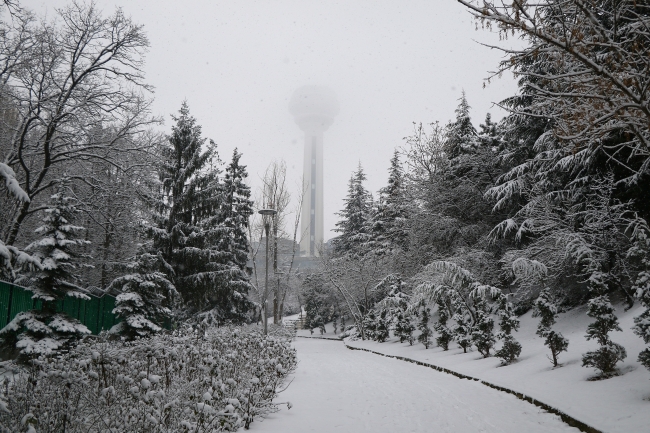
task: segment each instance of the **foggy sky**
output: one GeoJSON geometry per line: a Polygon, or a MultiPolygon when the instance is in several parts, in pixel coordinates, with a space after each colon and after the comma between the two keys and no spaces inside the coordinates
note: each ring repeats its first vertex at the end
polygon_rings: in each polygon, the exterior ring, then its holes
{"type": "MultiPolygon", "coordinates": [[[[169,132],[172,124],[170,114],[177,112],[183,100],[187,100],[192,114],[203,128],[203,135],[218,143],[221,158],[227,162],[236,146],[243,154],[242,162],[247,165],[253,190],[259,188],[264,170],[273,158],[287,161],[289,186],[297,193],[302,170],[303,137],[288,110],[288,102],[294,89],[306,84],[327,85],[337,93],[341,111],[324,137],[325,240],[337,235],[332,231],[347,190],[347,182],[360,160],[368,176],[367,187],[375,194],[387,182],[387,170],[393,151],[413,129],[412,122],[430,123],[437,120],[444,124],[453,117],[462,89],[466,92],[472,111],[473,124],[478,127],[488,111],[498,120],[504,113],[491,105],[515,93],[516,87],[511,76],[494,80],[483,89],[484,80],[497,65],[503,54],[476,43],[498,44],[498,37],[483,30],[475,31],[475,22],[455,0],[363,1],[359,0],[329,1],[292,0],[264,1],[240,0],[221,1],[207,0],[99,0],[95,3],[108,15],[118,6],[137,23],[144,24],[151,46],[146,61],[147,82],[155,86],[154,114],[166,117],[163,131],[169,132]]],[[[22,0],[21,5],[41,13],[66,4],[65,0],[22,0]]]]}

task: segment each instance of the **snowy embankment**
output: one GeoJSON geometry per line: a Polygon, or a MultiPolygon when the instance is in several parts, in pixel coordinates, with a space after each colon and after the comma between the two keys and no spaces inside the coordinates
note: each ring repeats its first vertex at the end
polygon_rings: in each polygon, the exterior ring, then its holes
{"type": "Polygon", "coordinates": [[[360,351],[347,350],[341,342],[318,339],[297,338],[294,344],[298,355],[299,364],[291,384],[281,395],[281,400],[292,402],[293,408],[269,415],[265,420],[251,424],[251,431],[274,433],[329,433],[333,432],[350,433],[400,433],[404,432],[419,433],[580,433],[577,429],[567,426],[557,417],[511,395],[494,390],[474,381],[460,380],[452,376],[412,364],[360,351]]]}
{"type": "MultiPolygon", "coordinates": [[[[388,355],[399,356],[441,367],[525,394],[557,409],[582,422],[606,433],[624,433],[647,432],[650,424],[650,373],[636,361],[638,354],[643,348],[643,341],[632,332],[633,318],[641,312],[641,307],[636,307],[627,312],[623,312],[623,305],[618,305],[617,312],[623,332],[612,332],[612,340],[624,346],[628,353],[627,359],[619,365],[620,375],[606,380],[589,380],[596,374],[593,370],[581,367],[581,356],[585,351],[597,349],[596,343],[585,341],[584,334],[590,319],[586,316],[584,306],[560,315],[554,328],[570,340],[568,351],[560,356],[561,367],[553,368],[547,357],[550,353],[542,339],[535,335],[538,319],[532,318],[530,312],[521,317],[521,330],[514,335],[523,347],[521,357],[510,366],[501,366],[499,359],[492,357],[485,359],[476,351],[465,353],[454,344],[446,352],[436,346],[427,350],[420,344],[399,343],[394,337],[384,343],[369,341],[347,341],[348,346],[367,349],[388,355]]],[[[325,337],[335,337],[329,325],[325,337]]],[[[309,336],[309,331],[299,331],[298,335],[309,336]]],[[[312,336],[321,336],[317,330],[312,336]]]]}

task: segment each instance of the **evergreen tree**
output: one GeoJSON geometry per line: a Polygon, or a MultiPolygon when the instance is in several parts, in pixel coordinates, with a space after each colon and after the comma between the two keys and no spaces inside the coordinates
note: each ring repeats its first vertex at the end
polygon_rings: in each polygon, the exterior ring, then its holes
{"type": "Polygon", "coordinates": [[[582,355],[582,366],[595,368],[600,371],[601,376],[607,377],[611,375],[615,372],[616,364],[626,358],[627,355],[624,347],[611,341],[608,334],[612,331],[622,331],[618,323],[618,319],[614,314],[614,309],[606,295],[601,295],[591,299],[588,303],[588,310],[587,315],[596,321],[588,325],[586,337],[587,340],[596,340],[600,346],[596,351],[591,351],[582,355]]]}
{"type": "Polygon", "coordinates": [[[251,193],[250,188],[245,182],[248,176],[245,166],[240,164],[241,153],[235,149],[230,163],[226,168],[222,188],[221,202],[217,216],[218,224],[213,224],[208,220],[207,227],[216,231],[216,244],[211,246],[221,275],[216,286],[212,312],[221,322],[225,320],[236,323],[243,323],[246,313],[253,309],[253,305],[246,295],[252,287],[249,281],[248,262],[248,253],[249,249],[248,230],[249,219],[253,212],[253,203],[250,199],[251,193]]]}
{"type": "Polygon", "coordinates": [[[379,202],[372,218],[371,239],[371,247],[375,253],[383,254],[392,252],[396,250],[406,251],[408,247],[408,208],[405,193],[404,176],[397,149],[391,159],[391,165],[389,171],[388,185],[380,190],[379,202]]]}
{"type": "MultiPolygon", "coordinates": [[[[634,242],[628,253],[628,257],[638,260],[640,269],[635,279],[633,288],[636,297],[646,309],[638,316],[634,318],[635,325],[633,329],[635,333],[643,339],[646,344],[650,344],[650,238],[648,234],[650,230],[645,220],[639,219],[635,222],[632,237],[634,242]]],[[[638,361],[648,369],[650,370],[650,346],[641,352],[638,357],[638,361]]]]}
{"type": "Polygon", "coordinates": [[[498,301],[498,311],[500,332],[497,335],[497,339],[502,340],[503,344],[501,348],[495,352],[495,356],[502,359],[502,362],[507,365],[513,362],[521,353],[521,344],[515,340],[512,333],[518,331],[521,323],[515,314],[512,303],[508,302],[507,296],[500,294],[498,301]]]}
{"type": "Polygon", "coordinates": [[[551,351],[551,360],[554,367],[558,367],[558,355],[562,352],[567,350],[569,342],[562,334],[551,329],[556,322],[557,314],[557,308],[551,297],[551,293],[549,289],[543,289],[535,303],[535,315],[540,316],[540,322],[538,326],[536,334],[545,339],[544,343],[551,351]]]}
{"type": "Polygon", "coordinates": [[[363,319],[364,336],[363,334],[364,339],[376,340],[377,320],[375,311],[371,309],[368,313],[363,319]]]}
{"type": "Polygon", "coordinates": [[[454,121],[447,125],[446,130],[446,138],[444,148],[448,158],[452,159],[471,149],[477,145],[477,132],[472,124],[469,112],[470,108],[463,90],[458,106],[455,111],[456,117],[454,121]]]}
{"type": "Polygon", "coordinates": [[[179,116],[173,116],[175,123],[166,144],[161,148],[162,162],[158,168],[161,193],[154,201],[153,225],[148,227],[147,234],[152,238],[153,254],[159,252],[164,261],[168,279],[178,288],[185,305],[185,314],[202,322],[220,324],[228,322],[241,323],[252,306],[246,295],[250,286],[246,272],[247,243],[246,236],[247,219],[252,211],[249,188],[243,183],[246,177],[245,167],[239,164],[240,154],[235,151],[222,184],[219,179],[218,158],[215,145],[211,140],[206,147],[206,140],[201,135],[201,128],[190,114],[187,104],[183,102],[179,116]]]}
{"type": "Polygon", "coordinates": [[[452,330],[453,338],[462,349],[467,353],[467,349],[471,347],[472,343],[471,337],[472,333],[471,319],[468,315],[467,311],[459,300],[453,299],[452,304],[455,312],[453,319],[456,324],[452,330]]]}
{"type": "Polygon", "coordinates": [[[418,342],[422,343],[427,350],[431,344],[431,337],[432,333],[429,327],[430,314],[430,310],[423,302],[420,307],[419,312],[420,319],[418,325],[418,330],[420,331],[420,335],[418,337],[418,342]]]}
{"type": "Polygon", "coordinates": [[[438,322],[434,324],[434,330],[439,334],[436,338],[436,342],[438,346],[443,348],[444,352],[448,350],[449,344],[453,339],[453,334],[451,330],[447,327],[447,322],[449,319],[449,311],[445,302],[443,298],[439,297],[437,302],[438,312],[438,322]]]}
{"type": "Polygon", "coordinates": [[[472,343],[476,346],[478,351],[486,358],[490,356],[490,351],[495,342],[495,337],[493,333],[494,321],[490,315],[488,306],[485,300],[481,299],[476,304],[476,322],[471,337],[472,343]]]}
{"type": "Polygon", "coordinates": [[[125,267],[129,273],[113,280],[108,289],[120,292],[116,298],[116,306],[112,311],[121,321],[112,328],[110,332],[120,334],[129,339],[148,336],[161,331],[165,321],[171,319],[171,311],[168,306],[177,292],[173,284],[167,279],[166,275],[162,270],[162,257],[142,252],[125,267]]]}
{"type": "Polygon", "coordinates": [[[382,309],[379,313],[376,321],[375,336],[375,340],[381,343],[385,342],[389,337],[389,321],[388,312],[386,309],[382,309]]]}
{"type": "Polygon", "coordinates": [[[407,341],[412,345],[414,341],[413,332],[415,331],[415,327],[412,322],[409,315],[404,311],[398,311],[396,315],[394,331],[395,336],[400,338],[400,343],[407,341]]]}
{"type": "Polygon", "coordinates": [[[87,327],[77,320],[61,312],[56,312],[56,303],[67,297],[71,297],[89,300],[88,292],[79,285],[78,269],[84,257],[77,252],[78,247],[89,243],[77,237],[85,228],[73,225],[74,217],[78,212],[72,198],[64,196],[65,186],[61,186],[56,194],[51,196],[50,204],[44,211],[43,225],[35,230],[41,237],[25,248],[40,264],[39,269],[29,276],[30,284],[27,289],[33,293],[32,298],[42,302],[42,309],[20,312],[0,333],[3,345],[19,349],[22,356],[37,356],[43,354],[48,355],[68,346],[90,332],[87,327]]]}
{"type": "Polygon", "coordinates": [[[365,188],[363,184],[366,178],[360,163],[358,168],[349,181],[348,194],[345,200],[345,206],[343,210],[336,214],[342,218],[336,225],[335,231],[341,233],[333,242],[334,251],[336,255],[353,254],[363,254],[370,236],[369,229],[369,223],[372,206],[372,196],[365,188]]]}

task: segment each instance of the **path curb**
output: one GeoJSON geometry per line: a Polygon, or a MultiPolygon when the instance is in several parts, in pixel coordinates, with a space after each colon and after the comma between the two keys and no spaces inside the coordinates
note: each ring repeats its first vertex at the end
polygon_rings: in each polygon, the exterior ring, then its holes
{"type": "Polygon", "coordinates": [[[297,335],[294,337],[298,338],[315,339],[329,340],[333,341],[337,341],[341,342],[344,341],[338,338],[325,337],[313,336],[301,336],[297,335]]]}
{"type": "MultiPolygon", "coordinates": [[[[345,346],[349,349],[363,351],[386,357],[392,358],[431,368],[444,373],[450,374],[462,379],[474,380],[494,389],[511,394],[522,400],[526,401],[560,417],[565,423],[586,433],[605,433],[577,419],[554,407],[527,395],[505,387],[500,386],[484,380],[470,376],[445,368],[409,358],[395,355],[390,355],[368,349],[350,346],[344,341],[345,346]]],[[[332,338],[316,337],[302,337],[305,338],[320,338],[333,340],[332,338]]]]}

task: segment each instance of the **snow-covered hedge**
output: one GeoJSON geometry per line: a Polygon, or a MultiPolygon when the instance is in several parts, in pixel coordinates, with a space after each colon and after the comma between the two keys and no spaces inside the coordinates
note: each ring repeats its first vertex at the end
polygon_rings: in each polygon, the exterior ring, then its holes
{"type": "Polygon", "coordinates": [[[0,394],[0,431],[5,432],[185,432],[208,432],[235,431],[278,409],[273,401],[285,382],[287,375],[296,367],[296,356],[288,338],[273,336],[266,337],[256,328],[223,328],[203,330],[188,329],[130,342],[116,342],[102,338],[85,340],[68,353],[53,359],[40,358],[29,371],[4,382],[0,394]]]}

